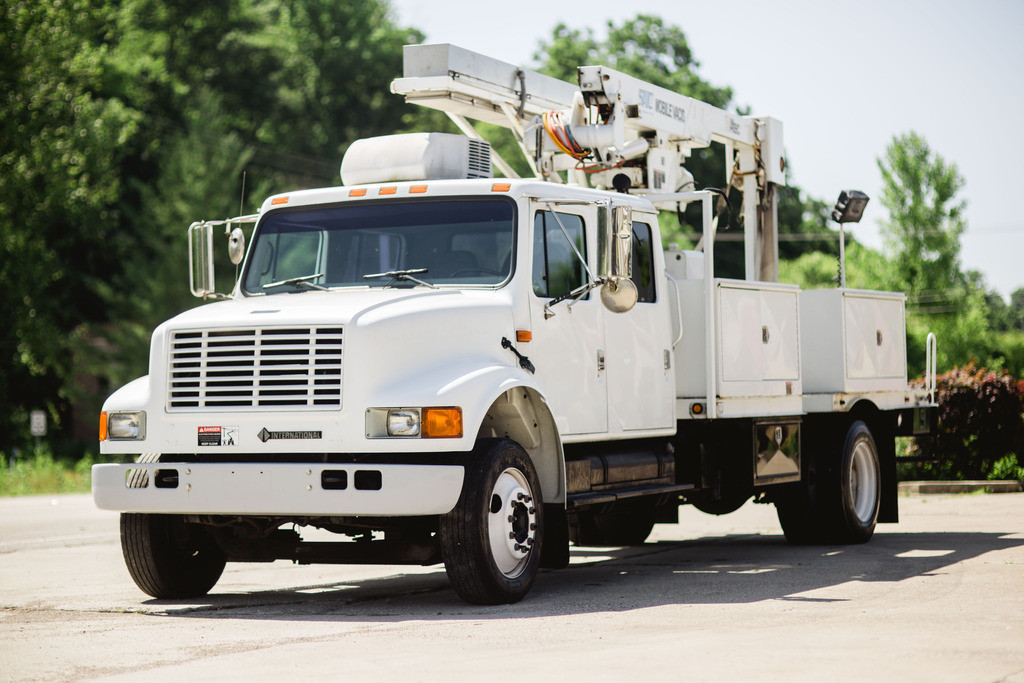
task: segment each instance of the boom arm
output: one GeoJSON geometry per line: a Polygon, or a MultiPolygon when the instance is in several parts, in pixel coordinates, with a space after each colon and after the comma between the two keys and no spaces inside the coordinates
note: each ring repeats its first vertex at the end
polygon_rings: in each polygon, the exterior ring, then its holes
{"type": "Polygon", "coordinates": [[[447,44],[405,46],[403,77],[392,82],[392,91],[405,97],[406,101],[446,112],[464,132],[470,128],[467,117],[511,129],[537,175],[560,182],[557,171],[568,171],[577,183],[611,187],[617,176],[626,176],[631,193],[662,195],[655,202],[659,208],[675,208],[680,200],[661,199],[668,193],[691,190],[683,163],[693,150],[718,142],[725,144],[729,177],[724,182],[743,191],[746,279],[777,280],[777,249],[775,185],[786,184],[781,121],[772,118],[741,116],[601,66],[578,66],[578,86],[447,44]]]}

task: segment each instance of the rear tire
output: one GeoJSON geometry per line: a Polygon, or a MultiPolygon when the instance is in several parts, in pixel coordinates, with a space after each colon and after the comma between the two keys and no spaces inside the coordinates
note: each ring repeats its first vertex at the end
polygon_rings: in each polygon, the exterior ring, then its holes
{"type": "Polygon", "coordinates": [[[497,604],[518,602],[530,591],[540,564],[544,511],[539,483],[532,461],[519,444],[510,440],[485,439],[479,442],[468,465],[460,499],[453,510],[440,518],[439,531],[441,550],[449,580],[460,597],[473,604],[497,604]]]}
{"type": "Polygon", "coordinates": [[[122,513],[120,517],[121,544],[126,565],[133,580],[142,591],[157,599],[175,599],[199,597],[206,594],[217,582],[225,568],[226,560],[224,553],[209,534],[201,526],[188,524],[178,515],[122,513]]]}
{"type": "Polygon", "coordinates": [[[871,431],[863,421],[853,422],[847,434],[844,445],[842,466],[838,474],[840,478],[838,485],[840,501],[827,533],[832,542],[843,543],[863,543],[871,538],[876,526],[881,496],[881,472],[878,453],[871,431]]]}
{"type": "Polygon", "coordinates": [[[871,538],[877,523],[882,487],[881,471],[878,450],[871,431],[865,422],[858,420],[850,424],[845,433],[834,437],[829,441],[810,441],[805,452],[813,455],[814,470],[802,487],[780,497],[776,502],[779,520],[788,541],[797,544],[821,543],[830,544],[864,543],[871,538]]]}

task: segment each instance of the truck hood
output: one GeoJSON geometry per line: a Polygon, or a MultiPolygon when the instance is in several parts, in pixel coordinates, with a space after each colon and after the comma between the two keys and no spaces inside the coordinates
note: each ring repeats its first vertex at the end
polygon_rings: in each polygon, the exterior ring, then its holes
{"type": "Polygon", "coordinates": [[[258,327],[297,324],[346,324],[358,321],[359,316],[368,315],[376,319],[389,316],[391,311],[432,310],[451,307],[460,308],[493,299],[494,292],[490,289],[468,293],[461,290],[433,290],[424,288],[404,289],[386,288],[337,290],[328,292],[310,291],[262,297],[237,298],[201,306],[187,311],[167,321],[164,325],[171,329],[202,329],[240,326],[245,327],[258,327]]]}
{"type": "Polygon", "coordinates": [[[151,390],[155,396],[166,396],[170,346],[178,333],[284,328],[303,330],[317,328],[319,333],[343,336],[344,387],[350,401],[358,395],[359,400],[383,401],[394,392],[408,400],[439,395],[440,387],[477,368],[511,365],[514,356],[500,345],[503,337],[515,338],[515,322],[508,289],[490,290],[426,289],[374,289],[315,291],[266,297],[234,299],[198,307],[165,322],[153,334],[150,362],[151,390]],[[410,391],[409,385],[416,376],[416,391],[410,391]]]}

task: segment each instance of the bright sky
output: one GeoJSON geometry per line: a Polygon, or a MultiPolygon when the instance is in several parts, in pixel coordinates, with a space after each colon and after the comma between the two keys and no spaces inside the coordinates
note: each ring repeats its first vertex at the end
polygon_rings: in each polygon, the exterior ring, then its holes
{"type": "Polygon", "coordinates": [[[427,42],[450,43],[528,68],[540,41],[549,38],[557,22],[603,35],[609,19],[619,23],[640,13],[654,14],[683,29],[705,81],[733,88],[735,102],[784,121],[787,157],[794,183],[816,198],[833,201],[842,189],[861,189],[872,197],[863,221],[851,233],[870,246],[882,247],[878,224],[886,215],[879,200],[882,181],[876,162],[894,135],[913,130],[924,136],[934,151],[957,165],[967,184],[960,197],[967,200],[968,229],[961,244],[965,268],[983,271],[988,283],[1005,295],[1024,285],[1024,213],[1013,208],[1024,184],[1024,3],[1016,0],[863,0],[855,4],[812,0],[732,0],[728,2],[674,0],[670,2],[593,0],[511,4],[460,0],[391,0],[399,24],[423,30],[427,42]]]}

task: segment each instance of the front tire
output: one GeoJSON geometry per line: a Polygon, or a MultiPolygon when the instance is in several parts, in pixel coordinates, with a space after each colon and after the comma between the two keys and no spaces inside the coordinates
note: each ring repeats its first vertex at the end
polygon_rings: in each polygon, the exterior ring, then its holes
{"type": "Polygon", "coordinates": [[[475,604],[497,604],[517,602],[529,592],[539,567],[543,534],[543,506],[538,478],[531,460],[519,444],[510,440],[485,439],[479,442],[468,465],[460,499],[453,510],[441,517],[439,527],[440,544],[447,573],[455,591],[466,601],[475,604]]]}
{"type": "Polygon", "coordinates": [[[200,526],[187,524],[180,515],[122,513],[120,517],[121,544],[126,566],[133,580],[142,591],[157,599],[177,599],[198,597],[206,594],[216,583],[225,568],[226,556],[210,535],[200,526]]]}

